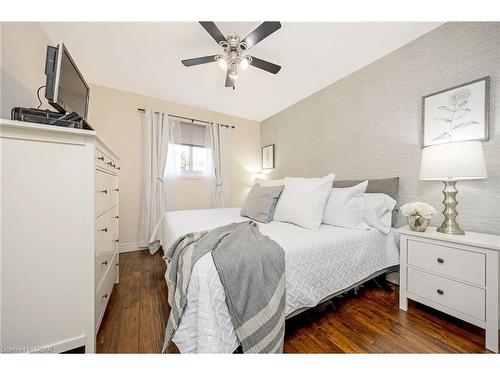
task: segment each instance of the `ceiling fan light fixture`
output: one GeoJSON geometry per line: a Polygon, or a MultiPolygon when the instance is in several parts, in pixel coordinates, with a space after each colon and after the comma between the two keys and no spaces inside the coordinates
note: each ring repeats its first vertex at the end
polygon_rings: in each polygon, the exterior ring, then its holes
{"type": "Polygon", "coordinates": [[[225,37],[213,21],[199,21],[201,25],[223,50],[221,54],[205,56],[194,58],[180,60],[185,67],[189,67],[216,62],[225,73],[226,78],[225,87],[230,87],[235,88],[235,81],[238,77],[238,68],[245,71],[250,64],[251,66],[273,74],[277,74],[282,67],[273,63],[249,55],[245,55],[246,51],[281,28],[281,23],[276,21],[267,21],[262,23],[242,40],[237,34],[230,34],[225,37]]]}
{"type": "Polygon", "coordinates": [[[249,61],[247,57],[245,56],[243,57],[242,57],[239,65],[242,70],[246,70],[247,69],[249,65],[249,61]]]}
{"type": "Polygon", "coordinates": [[[228,69],[228,64],[225,58],[221,56],[220,56],[217,60],[220,68],[225,71],[228,69]]]}

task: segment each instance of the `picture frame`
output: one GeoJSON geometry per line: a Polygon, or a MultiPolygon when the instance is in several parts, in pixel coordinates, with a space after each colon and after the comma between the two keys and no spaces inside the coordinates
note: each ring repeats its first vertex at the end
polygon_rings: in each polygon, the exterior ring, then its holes
{"type": "Polygon", "coordinates": [[[433,145],[445,143],[476,140],[485,141],[489,140],[490,112],[490,76],[481,78],[424,96],[422,98],[421,148],[433,145]]]}
{"type": "Polygon", "coordinates": [[[275,145],[273,144],[269,144],[271,145],[263,146],[262,149],[262,169],[274,169],[275,160],[274,153],[275,149],[275,145]]]}

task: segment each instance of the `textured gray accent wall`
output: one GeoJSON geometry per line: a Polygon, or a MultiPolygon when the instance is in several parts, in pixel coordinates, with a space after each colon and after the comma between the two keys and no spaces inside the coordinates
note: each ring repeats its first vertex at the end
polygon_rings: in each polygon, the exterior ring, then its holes
{"type": "MultiPolygon", "coordinates": [[[[438,212],[442,211],[442,183],[438,181],[422,181],[418,179],[420,163],[421,96],[489,75],[491,79],[490,141],[483,143],[489,176],[486,180],[458,182],[458,220],[464,229],[500,234],[500,23],[447,23],[352,74],[261,122],[261,145],[275,144],[275,169],[271,174],[272,179],[287,176],[322,176],[334,171],[338,179],[360,179],[400,176],[400,204],[418,200],[427,202],[435,206],[438,212]]],[[[431,225],[439,225],[444,218],[439,212],[432,220],[431,225]]],[[[396,226],[404,225],[404,218],[400,217],[396,226]]]]}

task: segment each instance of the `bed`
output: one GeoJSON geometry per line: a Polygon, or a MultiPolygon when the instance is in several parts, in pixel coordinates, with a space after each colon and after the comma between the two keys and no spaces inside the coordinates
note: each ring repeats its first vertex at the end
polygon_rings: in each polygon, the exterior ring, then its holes
{"type": "MultiPolygon", "coordinates": [[[[318,304],[392,268],[399,264],[399,255],[394,231],[384,234],[374,229],[366,231],[342,228],[323,224],[316,230],[308,230],[289,223],[274,221],[267,224],[258,223],[261,232],[275,241],[284,249],[286,273],[286,302],[285,313],[288,318],[318,304]]],[[[194,265],[187,293],[187,302],[183,317],[173,339],[181,353],[231,353],[239,346],[225,301],[224,291],[212,258],[209,252],[194,265]]],[[[170,246],[179,236],[194,231],[207,230],[233,222],[247,221],[249,219],[240,216],[240,208],[222,208],[218,209],[192,210],[167,212],[157,227],[156,237],[164,248],[170,246]]]]}

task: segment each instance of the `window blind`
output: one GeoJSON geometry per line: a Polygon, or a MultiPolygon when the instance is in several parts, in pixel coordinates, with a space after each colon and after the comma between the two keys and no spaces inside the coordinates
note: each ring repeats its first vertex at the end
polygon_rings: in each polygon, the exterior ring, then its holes
{"type": "Polygon", "coordinates": [[[196,146],[205,147],[206,145],[206,126],[190,123],[185,122],[181,122],[180,141],[181,144],[196,146]]]}

